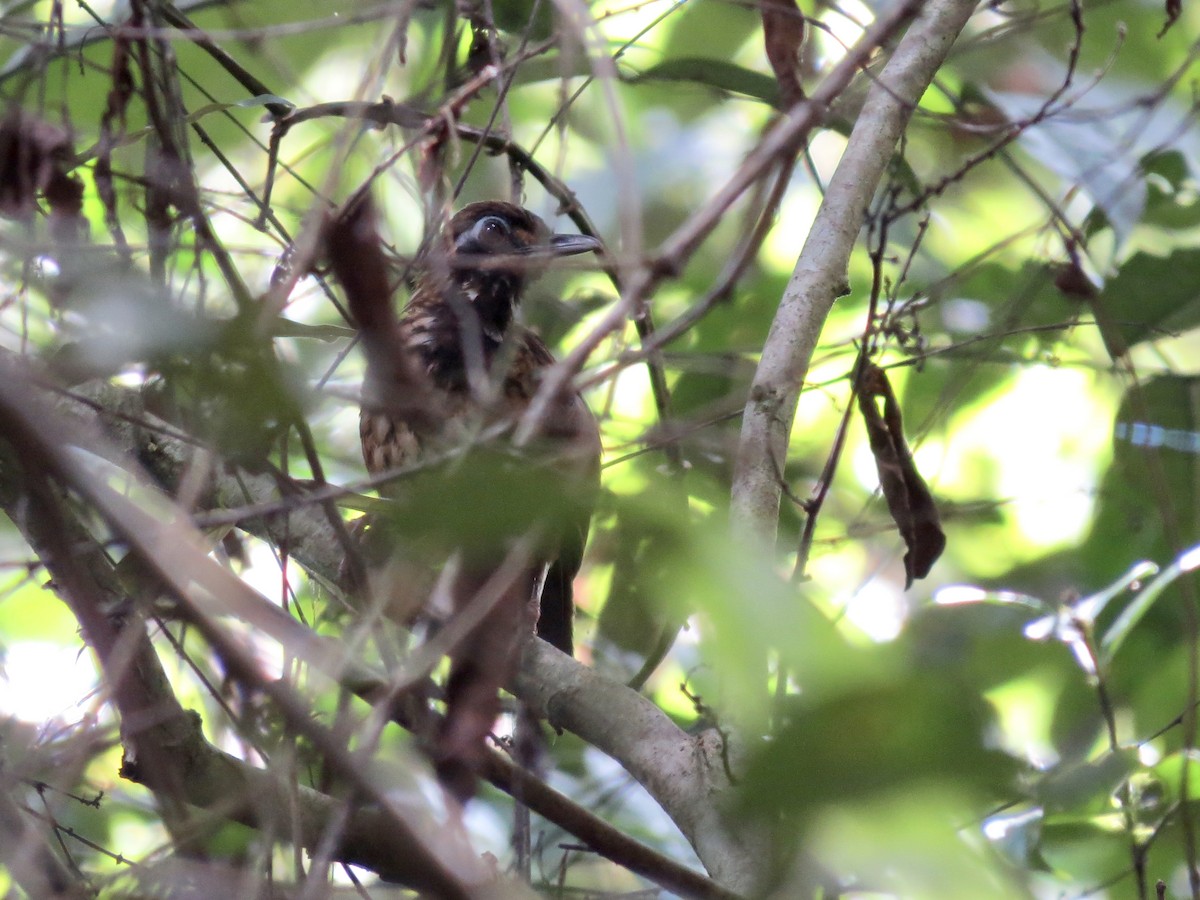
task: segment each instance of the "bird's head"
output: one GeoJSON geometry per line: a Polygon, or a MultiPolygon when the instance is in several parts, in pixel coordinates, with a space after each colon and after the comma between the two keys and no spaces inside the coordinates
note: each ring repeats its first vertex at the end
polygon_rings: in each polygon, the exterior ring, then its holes
{"type": "Polygon", "coordinates": [[[448,274],[471,304],[487,335],[496,341],[502,336],[512,318],[513,309],[520,301],[524,284],[539,275],[554,258],[601,250],[602,244],[597,239],[579,234],[554,234],[538,216],[521,207],[502,201],[485,201],[469,204],[452,217],[447,236],[448,274]]]}
{"type": "Polygon", "coordinates": [[[602,245],[594,238],[577,234],[554,234],[539,217],[521,207],[502,201],[484,201],[470,204],[458,212],[451,220],[450,233],[452,240],[453,267],[460,271],[496,272],[517,280],[517,284],[540,273],[550,259],[600,250],[602,245]]]}

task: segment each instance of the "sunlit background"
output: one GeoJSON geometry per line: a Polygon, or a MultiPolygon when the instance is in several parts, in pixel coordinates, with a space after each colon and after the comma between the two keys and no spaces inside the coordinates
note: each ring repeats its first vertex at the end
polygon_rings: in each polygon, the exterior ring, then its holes
{"type": "MultiPolygon", "coordinates": [[[[879,359],[903,405],[906,439],[941,512],[948,547],[928,577],[905,589],[904,544],[879,492],[879,469],[852,401],[850,378],[866,325],[875,231],[865,232],[808,374],[791,435],[778,547],[745,549],[728,540],[727,502],[741,406],[770,322],[847,139],[847,113],[837,109],[804,151],[763,247],[733,291],[663,351],[674,419],[660,423],[644,366],[612,366],[639,343],[632,323],[605,340],[581,376],[605,437],[604,492],[577,592],[581,659],[623,681],[636,674],[665,633],[680,632],[644,690],[689,729],[725,715],[770,737],[750,747],[743,816],[779,829],[797,872],[811,859],[832,886],[899,897],[1134,896],[1130,846],[1174,895],[1187,896],[1188,831],[1179,826],[1179,774],[1195,762],[1193,742],[1175,721],[1196,697],[1187,575],[1168,567],[1200,537],[1197,509],[1200,210],[1195,169],[1200,143],[1192,109],[1194,7],[1160,40],[1161,7],[1132,1],[1087,6],[1078,67],[1044,124],[1027,123],[1063,84],[1076,34],[1066,10],[1016,2],[981,9],[915,115],[889,183],[902,205],[920,188],[962,174],[890,226],[882,257],[883,304],[897,311],[879,359]],[[848,407],[846,439],[802,574],[795,572],[806,514],[848,407]],[[1079,298],[1057,282],[1073,251],[1094,296],[1079,298]],[[1171,575],[1118,582],[1143,559],[1171,575]],[[686,467],[677,477],[660,446],[677,445],[686,467]],[[1020,135],[989,156],[985,151],[1022,120],[1020,135]],[[1043,618],[1055,624],[1032,640],[1025,626],[1043,618]],[[1103,607],[1078,604],[1116,584],[1103,607]]],[[[516,68],[503,127],[572,189],[627,274],[727,180],[778,111],[757,10],[746,3],[596,3],[585,40],[516,68]],[[555,125],[546,125],[586,75],[598,47],[614,56],[619,81],[594,81],[555,125]]],[[[389,96],[424,108],[443,100],[445,16],[434,8],[413,13],[400,65],[390,26],[350,5],[290,0],[194,12],[211,38],[248,59],[273,95],[252,98],[192,44],[173,41],[182,68],[213,96],[186,85],[185,100],[223,160],[192,136],[195,167],[212,223],[253,294],[267,292],[287,242],[277,226],[255,227],[259,210],[238,179],[262,193],[267,171],[265,104],[276,95],[297,106],[389,96]]],[[[0,532],[0,710],[26,747],[53,747],[75,728],[103,745],[75,755],[80,783],[120,799],[80,817],[114,853],[149,858],[171,843],[143,791],[116,778],[120,746],[93,659],[15,522],[0,532]]],[[[154,387],[175,377],[145,360],[202,351],[154,295],[103,279],[63,311],[22,264],[21,225],[4,223],[0,347],[44,359],[75,341],[114,385],[154,387]]],[[[359,130],[331,117],[298,125],[283,141],[271,205],[291,236],[304,233],[308,211],[329,207],[375,173],[388,238],[403,259],[415,254],[424,233],[422,153],[400,129],[359,130]]],[[[363,368],[348,327],[311,274],[288,297],[284,317],[315,330],[275,339],[332,483],[360,480],[356,396],[363,368]]],[[[673,857],[699,865],[672,823],[612,760],[568,734],[554,739],[552,784],[673,857]]],[[[589,335],[616,297],[602,272],[552,273],[532,290],[522,314],[563,354],[589,335]]],[[[259,592],[325,629],[341,628],[324,587],[267,543],[243,534],[240,560],[228,556],[213,531],[214,552],[259,592]]],[[[112,46],[101,41],[46,69],[44,113],[73,125],[77,152],[95,144],[112,46]]],[[[727,212],[709,242],[651,300],[656,326],[667,329],[706,294],[748,227],[742,202],[727,212]]],[[[256,757],[196,673],[224,677],[195,636],[164,624],[201,662],[193,669],[159,641],[182,702],[202,711],[211,739],[236,756],[256,757]]],[[[810,87],[855,42],[879,3],[800,4],[813,19],[803,61],[810,87]]],[[[167,275],[175,307],[219,319],[235,309],[216,269],[183,239],[167,275]]],[[[508,864],[509,801],[492,792],[469,815],[479,846],[508,864]]],[[[571,870],[576,887],[634,891],[643,883],[606,862],[589,859],[571,870]]],[[[118,183],[135,267],[145,268],[147,240],[134,178],[118,183]]],[[[463,201],[505,193],[505,162],[483,154],[465,181],[463,201]]],[[[64,6],[73,42],[128,10],[120,3],[64,6]]],[[[145,121],[134,108],[116,168],[135,174],[144,163],[145,121]]],[[[84,212],[97,245],[112,243],[88,156],[84,212]]],[[[555,201],[527,177],[524,203],[562,229],[555,201]]],[[[450,179],[459,177],[474,146],[457,140],[442,148],[450,179]]],[[[277,645],[259,639],[260,663],[275,678],[287,670],[277,645]]],[[[0,14],[0,20],[45,21],[47,2],[0,14]]],[[[10,29],[11,67],[33,65],[17,31],[10,29]]],[[[486,123],[495,94],[490,87],[465,118],[486,123]]],[[[496,14],[526,20],[530,4],[496,2],[496,14]]],[[[569,838],[543,823],[547,860],[569,838]]],[[[288,473],[312,474],[293,444],[288,473]]],[[[117,872],[122,864],[99,854],[87,866],[117,872]]],[[[465,60],[471,35],[450,41],[465,60]]]]}

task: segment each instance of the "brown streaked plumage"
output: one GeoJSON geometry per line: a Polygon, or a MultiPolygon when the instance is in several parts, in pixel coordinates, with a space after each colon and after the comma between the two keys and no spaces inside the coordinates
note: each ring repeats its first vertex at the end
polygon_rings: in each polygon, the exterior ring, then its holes
{"type": "MultiPolygon", "coordinates": [[[[397,318],[361,243],[372,228],[369,209],[349,208],[330,231],[330,259],[345,288],[362,336],[367,362],[360,425],[364,461],[372,474],[410,465],[462,446],[490,424],[515,422],[537,391],[542,373],[556,361],[539,337],[513,320],[524,287],[553,257],[599,250],[599,241],[578,235],[553,235],[540,218],[513,204],[490,200],[462,208],[420,262],[411,301],[397,318]]],[[[458,496],[446,490],[447,517],[477,515],[501,521],[455,546],[460,558],[450,593],[455,613],[467,608],[476,597],[491,604],[479,622],[454,648],[446,691],[447,713],[434,747],[435,764],[446,787],[463,802],[472,794],[487,734],[499,709],[498,691],[513,669],[521,636],[536,624],[537,634],[565,652],[572,653],[572,579],[579,569],[599,470],[598,424],[580,396],[570,393],[556,399],[542,425],[542,438],[533,452],[514,463],[510,455],[472,484],[491,497],[458,496]],[[501,568],[517,540],[530,537],[531,556],[520,575],[489,593],[483,586],[501,568]],[[535,503],[512,519],[496,511],[515,496],[535,503]],[[566,502],[551,494],[571,495],[566,502]]],[[[464,465],[491,466],[472,457],[464,465]]]]}

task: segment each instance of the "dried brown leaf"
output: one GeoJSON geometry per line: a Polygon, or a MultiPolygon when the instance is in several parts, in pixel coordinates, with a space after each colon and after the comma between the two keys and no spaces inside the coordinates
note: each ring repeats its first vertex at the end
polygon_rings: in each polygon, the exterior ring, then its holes
{"type": "Polygon", "coordinates": [[[779,84],[781,104],[785,109],[795,104],[804,98],[801,76],[801,55],[805,33],[805,21],[802,13],[794,0],[761,0],[761,10],[766,55],[779,84]]]}
{"type": "Polygon", "coordinates": [[[924,578],[944,550],[946,539],[940,527],[938,511],[928,487],[916,468],[904,436],[900,409],[885,372],[877,366],[869,365],[864,368],[858,382],[858,402],[868,434],[871,449],[876,462],[882,490],[890,512],[906,544],[907,552],[904,558],[907,590],[916,578],[924,578]],[[882,414],[876,402],[877,398],[884,400],[882,414]]]}
{"type": "Polygon", "coordinates": [[[70,202],[70,193],[63,181],[68,179],[64,171],[71,153],[70,136],[65,129],[15,110],[0,123],[0,215],[17,218],[24,218],[33,212],[38,195],[53,187],[54,199],[61,204],[70,202]]]}
{"type": "Polygon", "coordinates": [[[1059,267],[1055,273],[1054,284],[1059,291],[1069,298],[1076,300],[1087,300],[1097,296],[1098,290],[1077,261],[1073,260],[1059,267]]]}
{"type": "Polygon", "coordinates": [[[461,574],[452,590],[456,616],[470,615],[473,607],[485,607],[484,615],[451,651],[451,667],[446,686],[446,713],[438,733],[433,751],[434,763],[439,779],[452,796],[464,804],[474,795],[477,779],[483,768],[487,750],[487,739],[501,710],[500,689],[515,674],[521,636],[533,632],[528,616],[529,599],[533,592],[527,575],[523,574],[506,584],[493,573],[476,572],[461,574]]]}
{"type": "Polygon", "coordinates": [[[1165,0],[1165,8],[1166,20],[1157,36],[1159,38],[1163,37],[1169,29],[1173,26],[1180,16],[1182,12],[1182,0],[1165,0]]]}

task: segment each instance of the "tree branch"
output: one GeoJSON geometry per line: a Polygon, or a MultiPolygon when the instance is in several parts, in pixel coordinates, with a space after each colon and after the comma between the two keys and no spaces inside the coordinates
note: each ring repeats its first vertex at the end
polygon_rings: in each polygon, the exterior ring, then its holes
{"type": "Polygon", "coordinates": [[[0,857],[14,883],[28,896],[38,898],[60,898],[64,900],[85,900],[96,895],[79,874],[71,870],[58,856],[52,848],[47,835],[27,821],[27,815],[11,794],[15,793],[18,783],[7,770],[7,760],[0,761],[0,857]]]}
{"type": "Polygon", "coordinates": [[[823,325],[835,300],[846,292],[848,261],[860,232],[868,205],[913,111],[976,6],[975,0],[930,0],[914,22],[870,90],[783,295],[763,349],[744,412],[732,490],[732,516],[735,533],[747,539],[757,538],[773,543],[778,521],[783,466],[800,390],[823,325]]]}
{"type": "MultiPolygon", "coordinates": [[[[123,773],[152,787],[171,806],[184,802],[207,806],[216,803],[260,818],[264,810],[289,809],[290,800],[260,809],[261,800],[279,794],[267,772],[246,780],[246,769],[212,748],[200,735],[198,718],[178,705],[141,621],[131,610],[104,555],[67,514],[52,485],[57,481],[85,498],[186,607],[189,619],[215,648],[228,671],[270,695],[294,732],[309,737],[357,797],[372,801],[379,814],[359,836],[367,838],[383,871],[442,896],[468,899],[491,874],[454,841],[440,840],[436,846],[425,840],[387,798],[358,761],[326,730],[311,720],[310,707],[286,685],[261,683],[250,655],[233,642],[213,614],[251,613],[250,621],[284,633],[288,648],[304,659],[329,665],[327,654],[311,653],[325,643],[316,638],[301,642],[283,623],[308,631],[284,613],[278,618],[247,600],[248,588],[229,590],[240,581],[208,559],[198,537],[181,522],[154,519],[80,460],[81,448],[105,443],[94,436],[91,440],[32,400],[28,381],[10,364],[0,379],[0,430],[13,452],[0,461],[6,510],[25,526],[98,659],[119,716],[126,753],[123,773]],[[106,589],[96,577],[96,569],[108,576],[106,589]]],[[[298,840],[314,843],[325,835],[324,823],[306,819],[298,840]]],[[[340,810],[334,824],[343,824],[340,810]]]]}
{"type": "Polygon", "coordinates": [[[655,255],[625,280],[620,299],[570,353],[544,374],[538,391],[522,417],[513,440],[521,446],[535,436],[552,401],[582,368],[587,359],[610,333],[623,326],[629,316],[634,315],[663,280],[679,272],[741,195],[779,160],[793,157],[815,127],[822,123],[831,105],[843,93],[873,54],[921,8],[921,0],[902,0],[872,24],[808,98],[796,103],[771,127],[728,180],[660,246],[655,255]]]}
{"type": "MultiPolygon", "coordinates": [[[[751,855],[737,860],[737,843],[721,838],[729,829],[716,830],[714,794],[727,787],[714,734],[688,737],[649,701],[620,684],[604,678],[541,642],[530,640],[523,673],[514,689],[545,710],[555,710],[555,719],[619,761],[650,791],[693,843],[702,861],[724,887],[635,841],[518,768],[497,752],[489,754],[486,776],[504,790],[519,782],[522,800],[536,812],[585,841],[598,852],[681,896],[727,900],[738,896],[727,888],[747,883],[747,876],[731,877],[738,864],[748,872],[759,867],[751,855]],[[671,751],[679,762],[667,768],[654,753],[671,751]],[[643,728],[629,728],[628,711],[637,709],[643,728]],[[577,704],[582,712],[562,711],[563,704],[577,704]],[[542,689],[542,681],[568,691],[542,689]],[[645,734],[655,734],[652,745],[643,744],[645,734]]],[[[62,398],[53,403],[59,415],[73,418],[82,432],[93,434],[100,422],[120,446],[107,448],[93,437],[86,443],[107,458],[134,457],[147,466],[162,485],[177,485],[189,463],[192,446],[144,410],[138,393],[101,383],[88,386],[86,399],[62,398]]],[[[317,636],[209,560],[211,571],[203,572],[180,562],[177,575],[184,574],[221,608],[239,616],[369,701],[387,691],[381,674],[353,664],[343,646],[317,636]]],[[[239,762],[206,745],[197,728],[194,735],[175,735],[174,742],[191,747],[186,755],[207,786],[201,790],[183,778],[182,799],[237,817],[220,805],[220,797],[273,797],[283,786],[261,781],[275,776],[239,762]]],[[[299,495],[290,510],[240,523],[248,530],[268,540],[287,534],[290,555],[305,567],[334,577],[339,557],[337,539],[318,505],[299,495]]],[[[285,486],[271,476],[227,471],[219,466],[212,476],[207,502],[264,504],[276,499],[285,486]]],[[[355,835],[373,835],[380,823],[354,818],[347,824],[346,847],[365,856],[348,860],[375,868],[372,844],[362,845],[355,835]]],[[[189,539],[178,529],[187,527],[183,521],[160,523],[153,527],[177,554],[189,539]]],[[[316,824],[337,812],[315,794],[301,798],[316,824]]],[[[36,402],[48,407],[51,394],[29,391],[36,402]]]]}
{"type": "Polygon", "coordinates": [[[745,828],[740,836],[722,814],[722,796],[731,786],[725,772],[723,738],[713,728],[692,736],[683,731],[654,703],[631,689],[588,668],[541,641],[527,641],[514,692],[557,727],[565,728],[617,760],[656,800],[683,832],[714,879],[735,891],[749,892],[755,889],[763,875],[763,860],[749,847],[745,828]]]}

